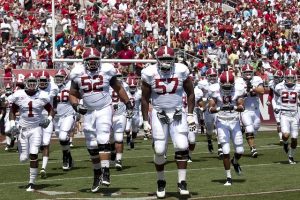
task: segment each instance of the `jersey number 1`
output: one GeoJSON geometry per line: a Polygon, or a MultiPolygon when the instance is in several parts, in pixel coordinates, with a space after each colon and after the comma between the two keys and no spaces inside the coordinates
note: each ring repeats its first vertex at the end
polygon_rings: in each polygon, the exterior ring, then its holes
{"type": "Polygon", "coordinates": [[[28,104],[29,108],[28,106],[28,117],[34,117],[33,110],[32,102],[31,100],[28,104]]]}

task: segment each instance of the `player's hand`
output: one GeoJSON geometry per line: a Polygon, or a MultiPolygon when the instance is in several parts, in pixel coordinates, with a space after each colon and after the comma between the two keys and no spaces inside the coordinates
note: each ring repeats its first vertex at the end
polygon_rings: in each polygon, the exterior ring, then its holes
{"type": "Polygon", "coordinates": [[[269,102],[268,100],[266,103],[267,106],[270,106],[271,104],[270,100],[269,102]]]}
{"type": "Polygon", "coordinates": [[[196,129],[196,125],[194,119],[194,117],[192,113],[188,113],[187,115],[187,119],[189,130],[190,132],[194,132],[196,129]]]}
{"type": "Polygon", "coordinates": [[[52,118],[50,115],[47,119],[43,119],[39,124],[39,126],[41,126],[43,128],[47,128],[49,125],[52,119],[52,118]]]}
{"type": "Polygon", "coordinates": [[[151,126],[148,121],[143,121],[143,127],[145,135],[147,136],[151,134],[151,126]]]}
{"type": "Polygon", "coordinates": [[[131,102],[132,101],[128,101],[125,105],[126,105],[126,118],[127,118],[131,119],[133,116],[134,115],[133,110],[133,106],[131,102]]]}
{"type": "Polygon", "coordinates": [[[81,104],[74,104],[73,107],[75,111],[83,115],[85,115],[86,114],[88,109],[83,105],[81,104]]]}
{"type": "Polygon", "coordinates": [[[18,127],[17,128],[16,124],[14,120],[10,120],[10,125],[11,129],[10,130],[11,138],[12,138],[20,133],[18,127]]]}

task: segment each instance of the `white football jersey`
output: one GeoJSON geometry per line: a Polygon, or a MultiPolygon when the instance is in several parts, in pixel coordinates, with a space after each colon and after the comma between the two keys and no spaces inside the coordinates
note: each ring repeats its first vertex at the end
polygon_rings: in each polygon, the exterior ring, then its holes
{"type": "Polygon", "coordinates": [[[280,106],[276,106],[279,108],[283,111],[292,111],[296,112],[298,109],[298,98],[300,95],[300,84],[296,84],[292,87],[288,87],[285,85],[285,81],[282,82],[276,85],[275,90],[274,92],[279,96],[279,100],[278,101],[280,106]]]}
{"type": "Polygon", "coordinates": [[[10,103],[14,103],[15,104],[19,107],[19,111],[20,115],[19,124],[21,127],[32,128],[38,127],[40,122],[44,119],[42,113],[46,104],[50,103],[50,98],[47,92],[41,91],[40,90],[36,92],[33,96],[29,96],[25,91],[26,90],[17,90],[9,99],[10,103]]]}
{"type": "Polygon", "coordinates": [[[71,81],[66,82],[68,83],[62,85],[59,87],[59,91],[56,97],[57,106],[57,110],[56,117],[60,117],[72,115],[74,114],[74,110],[72,106],[69,101],[69,94],[71,85],[71,81]]]}
{"type": "MultiPolygon", "coordinates": [[[[194,88],[195,100],[195,105],[194,110],[198,108],[198,104],[197,103],[199,100],[203,98],[203,94],[202,90],[197,87],[194,88]]],[[[183,94],[183,98],[182,96],[183,104],[183,110],[187,112],[188,110],[187,111],[188,106],[186,93],[184,91],[183,94]]]]}
{"type": "MultiPolygon", "coordinates": [[[[237,86],[236,84],[230,95],[226,96],[224,94],[218,83],[214,84],[212,84],[209,89],[209,97],[214,99],[217,105],[217,107],[223,107],[221,106],[231,105],[236,106],[237,101],[239,98],[243,98],[243,97],[246,93],[245,89],[237,86]]],[[[219,111],[217,114],[218,117],[222,118],[226,118],[239,117],[240,113],[234,110],[230,111],[219,111]]]]}
{"type": "Polygon", "coordinates": [[[130,100],[134,108],[134,112],[140,112],[140,108],[141,102],[142,93],[140,89],[137,89],[135,93],[133,94],[128,91],[127,93],[130,100]]]}
{"type": "MultiPolygon", "coordinates": [[[[121,115],[125,113],[126,111],[126,107],[125,105],[121,100],[118,95],[113,89],[114,88],[110,87],[109,92],[111,96],[113,109],[114,110],[113,115],[121,115]]],[[[123,82],[121,82],[123,87],[127,93],[126,89],[127,87],[125,83],[123,82]]]]}
{"type": "MultiPolygon", "coordinates": [[[[244,101],[245,106],[245,110],[251,111],[249,110],[255,110],[259,109],[259,96],[257,95],[253,95],[255,96],[249,96],[245,97],[245,103],[244,101]]],[[[253,87],[256,87],[263,84],[263,80],[258,76],[252,76],[254,77],[250,81],[253,87]]],[[[241,78],[237,78],[235,82],[236,87],[244,87],[246,91],[247,88],[247,85],[246,81],[242,78],[240,77],[241,78]]]]}
{"type": "MultiPolygon", "coordinates": [[[[48,84],[48,87],[44,89],[38,89],[45,92],[49,95],[50,101],[50,103],[53,107],[53,101],[54,97],[56,97],[58,93],[59,90],[57,85],[53,82],[50,81],[48,84]]],[[[48,116],[48,112],[45,110],[44,109],[43,114],[44,116],[48,116]]]]}
{"type": "Polygon", "coordinates": [[[89,109],[87,110],[100,110],[105,107],[110,105],[112,101],[111,95],[109,94],[110,82],[111,78],[116,75],[116,70],[112,64],[106,63],[102,63],[98,71],[92,72],[85,70],[82,65],[78,65],[73,68],[70,74],[70,79],[78,86],[81,96],[83,100],[83,105],[89,109]]]}
{"type": "Polygon", "coordinates": [[[276,93],[274,92],[275,90],[275,88],[279,83],[275,85],[275,84],[274,80],[272,80],[268,83],[268,87],[273,90],[273,95],[274,103],[275,101],[276,105],[279,105],[279,101],[278,101],[280,96],[276,93]]]}
{"type": "Polygon", "coordinates": [[[166,73],[162,73],[157,64],[151,65],[147,67],[142,70],[142,77],[141,75],[142,80],[151,86],[151,95],[152,103],[153,107],[157,110],[170,110],[174,111],[174,109],[182,109],[182,98],[184,89],[183,88],[183,82],[187,79],[189,75],[189,71],[187,67],[183,64],[179,63],[175,63],[171,71],[166,73]]]}

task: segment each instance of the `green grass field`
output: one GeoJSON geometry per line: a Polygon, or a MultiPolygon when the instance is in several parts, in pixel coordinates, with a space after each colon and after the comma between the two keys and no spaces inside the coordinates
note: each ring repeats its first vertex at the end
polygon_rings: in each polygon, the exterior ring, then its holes
{"type": "MultiPolygon", "coordinates": [[[[18,155],[15,151],[7,152],[4,151],[4,146],[1,146],[0,155],[0,168],[1,172],[0,181],[0,199],[6,200],[45,199],[98,199],[117,198],[156,199],[155,193],[156,189],[156,175],[153,163],[153,153],[150,141],[137,140],[136,145],[136,149],[132,150],[124,149],[123,171],[119,172],[112,168],[111,171],[111,187],[102,187],[99,193],[91,193],[90,189],[92,182],[92,171],[87,150],[83,139],[74,139],[75,146],[72,150],[72,154],[75,161],[75,166],[71,171],[65,172],[61,170],[61,154],[60,147],[57,140],[52,141],[50,160],[47,168],[48,178],[44,179],[37,178],[37,191],[32,193],[25,192],[25,186],[27,185],[29,173],[29,163],[21,164],[18,159],[18,155]]],[[[256,159],[250,157],[248,145],[244,142],[245,154],[240,161],[243,173],[243,176],[237,176],[232,167],[233,183],[232,187],[227,187],[223,186],[225,179],[225,174],[222,161],[218,160],[215,154],[208,153],[205,137],[201,135],[197,137],[197,144],[196,149],[193,155],[193,163],[189,163],[187,178],[188,188],[191,194],[187,199],[220,199],[224,200],[241,199],[249,200],[262,199],[266,200],[285,199],[300,199],[300,163],[293,165],[288,165],[287,158],[278,142],[277,134],[268,132],[260,132],[256,140],[259,157],[256,159]]],[[[168,162],[166,166],[167,195],[167,199],[181,199],[177,191],[177,174],[176,165],[173,159],[173,148],[170,144],[168,151],[168,162]]],[[[296,153],[295,160],[299,159],[299,154],[296,153]]],[[[216,143],[214,145],[216,151],[216,143]]]]}

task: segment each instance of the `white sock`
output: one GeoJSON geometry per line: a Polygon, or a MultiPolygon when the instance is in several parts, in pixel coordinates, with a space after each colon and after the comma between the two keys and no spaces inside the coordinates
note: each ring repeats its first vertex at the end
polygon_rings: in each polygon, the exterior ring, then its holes
{"type": "Polygon", "coordinates": [[[279,135],[279,139],[282,140],[282,132],[279,132],[278,135],[279,135]]]}
{"type": "Polygon", "coordinates": [[[11,138],[7,136],[6,137],[6,144],[9,145],[11,144],[11,138]]]}
{"type": "Polygon", "coordinates": [[[104,168],[105,167],[109,168],[110,165],[109,160],[103,160],[99,161],[101,162],[101,167],[104,168]]]}
{"type": "Polygon", "coordinates": [[[186,169],[178,169],[178,183],[181,183],[181,181],[185,181],[186,179],[186,169]]]}
{"type": "Polygon", "coordinates": [[[73,139],[71,136],[69,139],[70,144],[71,142],[72,144],[73,139]]]}
{"type": "Polygon", "coordinates": [[[35,181],[38,175],[38,168],[30,168],[30,178],[29,183],[31,183],[35,184],[35,181]]]}
{"type": "Polygon", "coordinates": [[[165,180],[164,171],[157,171],[157,180],[165,180]]]}
{"type": "Polygon", "coordinates": [[[116,153],[116,160],[122,160],[122,153],[116,153]]]}
{"type": "Polygon", "coordinates": [[[46,168],[48,161],[49,157],[45,156],[43,156],[42,164],[42,168],[45,169],[46,169],[46,168]]]}
{"type": "Polygon", "coordinates": [[[288,153],[289,157],[294,157],[296,149],[292,148],[290,148],[288,153]]]}
{"type": "Polygon", "coordinates": [[[227,178],[231,178],[231,170],[225,170],[226,176],[227,178]]]}

